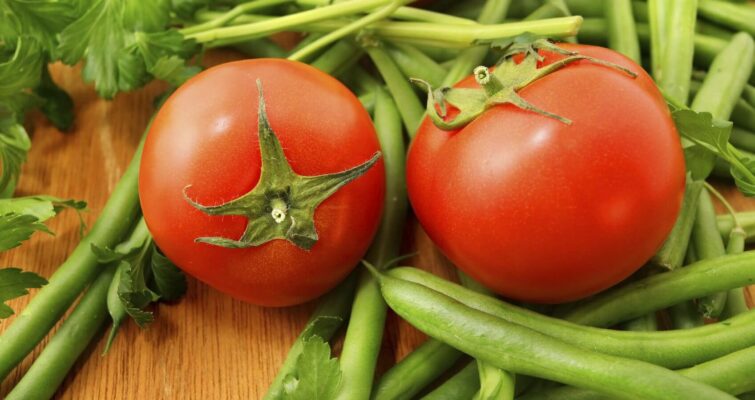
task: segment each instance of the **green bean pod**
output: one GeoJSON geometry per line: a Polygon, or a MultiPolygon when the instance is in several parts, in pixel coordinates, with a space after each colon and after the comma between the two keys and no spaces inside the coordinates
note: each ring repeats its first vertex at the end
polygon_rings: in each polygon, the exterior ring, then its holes
{"type": "Polygon", "coordinates": [[[469,363],[461,370],[436,388],[431,392],[420,399],[423,400],[447,400],[470,399],[476,394],[480,386],[479,375],[477,369],[477,362],[474,361],[469,363]]]}
{"type": "MultiPolygon", "coordinates": [[[[737,395],[755,390],[755,374],[751,374],[755,367],[755,347],[750,347],[684,370],[678,371],[682,375],[691,379],[713,386],[733,395],[737,395]]],[[[531,393],[530,392],[518,400],[608,400],[613,398],[604,394],[579,388],[565,386],[531,393]]]]}
{"type": "Polygon", "coordinates": [[[737,31],[741,30],[751,35],[755,35],[755,10],[751,6],[746,4],[740,5],[733,4],[725,1],[705,0],[699,1],[699,12],[701,16],[712,21],[737,31]]]}
{"type": "Polygon", "coordinates": [[[399,315],[421,331],[493,366],[512,372],[546,379],[599,391],[622,398],[640,398],[648,400],[664,400],[702,398],[710,400],[734,398],[720,390],[683,377],[667,369],[645,362],[603,354],[571,345],[518,324],[507,321],[466,306],[438,292],[418,284],[393,278],[371,269],[379,282],[385,302],[399,315]]]}
{"type": "Polygon", "coordinates": [[[702,190],[703,186],[702,182],[692,180],[688,176],[681,208],[671,232],[659,251],[652,258],[653,263],[669,270],[674,270],[682,265],[689,243],[700,194],[702,190]]]}
{"type": "MultiPolygon", "coordinates": [[[[612,330],[581,325],[548,316],[472,291],[461,286],[416,268],[400,267],[387,272],[387,276],[416,283],[441,293],[474,309],[531,329],[563,341],[588,349],[618,356],[637,359],[670,368],[680,368],[698,364],[747,347],[755,345],[755,311],[751,311],[731,319],[725,323],[711,324],[686,330],[647,332],[636,332],[612,330]]],[[[601,320],[593,320],[594,325],[604,325],[601,320]]],[[[660,275],[675,274],[671,272],[660,275]]]]}
{"type": "Polygon", "coordinates": [[[692,109],[699,112],[706,111],[711,113],[715,119],[728,120],[745,87],[752,70],[753,61],[755,57],[755,44],[751,36],[745,32],[734,35],[729,43],[714,59],[700,89],[691,104],[692,109]]]}
{"type": "Polygon", "coordinates": [[[446,69],[415,47],[407,44],[397,43],[385,46],[393,60],[406,77],[417,78],[423,79],[435,87],[440,86],[447,73],[446,69]]]}
{"type": "Polygon", "coordinates": [[[636,30],[635,21],[632,12],[632,4],[631,0],[612,0],[605,3],[605,14],[609,29],[608,33],[609,39],[609,47],[623,54],[639,64],[641,63],[641,58],[639,42],[636,30]]]}
{"type": "Polygon", "coordinates": [[[755,283],[755,252],[750,251],[737,255],[729,255],[710,260],[702,260],[684,268],[657,275],[604,292],[570,310],[563,318],[579,324],[609,326],[657,310],[695,298],[706,296],[717,292],[745,286],[755,283]]]}
{"type": "MultiPolygon", "coordinates": [[[[707,190],[703,190],[700,195],[696,217],[692,233],[692,240],[698,259],[710,259],[723,256],[726,252],[723,240],[717,229],[716,212],[710,195],[707,190]]],[[[710,318],[717,318],[723,310],[726,304],[727,292],[723,291],[698,300],[698,307],[703,316],[710,318]]]]}
{"type": "MultiPolygon", "coordinates": [[[[735,288],[728,291],[727,302],[721,317],[727,319],[746,312],[750,309],[747,304],[746,297],[745,288],[735,288]]],[[[735,226],[731,231],[729,237],[726,250],[727,254],[739,254],[743,252],[745,247],[745,242],[746,232],[739,226],[735,226]]]]}
{"type": "Polygon", "coordinates": [[[429,339],[421,345],[383,375],[373,391],[372,400],[405,400],[412,399],[426,387],[457,362],[463,354],[457,350],[435,339],[429,339]]]}

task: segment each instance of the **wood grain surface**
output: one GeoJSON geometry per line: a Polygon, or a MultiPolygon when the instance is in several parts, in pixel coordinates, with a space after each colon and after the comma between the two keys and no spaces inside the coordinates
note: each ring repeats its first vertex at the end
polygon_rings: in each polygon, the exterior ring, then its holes
{"type": "MultiPolygon", "coordinates": [[[[100,356],[105,341],[99,339],[79,361],[57,394],[58,399],[258,399],[265,393],[292,343],[306,322],[314,304],[282,309],[260,308],[232,299],[190,278],[188,295],[178,303],[155,307],[156,322],[143,331],[131,323],[125,324],[108,356],[100,356]]],[[[60,133],[40,115],[34,113],[28,121],[33,134],[33,146],[23,170],[17,195],[47,194],[88,201],[90,211],[83,216],[89,225],[93,223],[118,179],[125,169],[153,110],[153,100],[165,87],[155,82],[141,90],[119,95],[111,102],[99,99],[90,85],[82,83],[79,69],[55,64],[52,77],[75,99],[76,124],[70,133],[60,133]]],[[[74,213],[68,212],[48,223],[56,235],[37,234],[20,248],[0,254],[0,267],[17,266],[49,277],[78,243],[78,220],[74,213]]],[[[379,370],[383,371],[424,340],[424,336],[393,315],[389,315],[379,370]]],[[[413,220],[406,230],[405,250],[419,252],[410,263],[449,278],[453,276],[451,267],[413,220]]],[[[10,390],[29,366],[40,347],[0,385],[0,399],[10,390]]],[[[755,202],[744,198],[726,184],[719,186],[740,210],[755,209],[755,202]]],[[[216,51],[206,56],[206,62],[213,64],[238,58],[237,53],[216,51]]],[[[10,303],[15,310],[22,310],[28,300],[28,296],[10,303]]],[[[11,318],[0,323],[0,332],[12,322],[11,318]]]]}

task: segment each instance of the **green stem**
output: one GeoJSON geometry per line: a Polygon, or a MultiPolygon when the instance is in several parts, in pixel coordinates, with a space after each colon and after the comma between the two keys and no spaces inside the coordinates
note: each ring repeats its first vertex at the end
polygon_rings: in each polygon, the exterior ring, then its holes
{"type": "Polygon", "coordinates": [[[91,285],[71,314],[63,323],[25,374],[8,395],[6,400],[47,399],[52,398],[56,391],[78,359],[105,325],[108,315],[106,301],[109,286],[115,272],[115,264],[103,268],[99,275],[91,285]]]}
{"type": "Polygon", "coordinates": [[[327,34],[319,38],[312,43],[287,57],[291,60],[301,61],[309,57],[316,52],[328,45],[344,37],[362,29],[376,22],[387,18],[396,11],[395,10],[405,3],[412,0],[395,0],[387,5],[365,16],[327,34]]]}
{"type": "MultiPolygon", "coordinates": [[[[410,21],[437,23],[438,24],[464,24],[468,25],[476,23],[471,20],[433,11],[414,7],[402,6],[397,9],[391,18],[410,21]]],[[[320,7],[330,4],[331,0],[296,0],[296,4],[307,7],[320,7]]]]}
{"type": "Polygon", "coordinates": [[[182,35],[187,36],[196,33],[224,26],[238,17],[244,14],[254,11],[261,10],[283,4],[290,3],[294,0],[259,0],[246,3],[242,3],[237,5],[233,8],[214,19],[209,21],[179,30],[182,35]]]}
{"type": "MultiPolygon", "coordinates": [[[[439,47],[457,48],[517,35],[528,32],[539,35],[557,38],[569,37],[577,34],[583,19],[577,16],[531,21],[526,21],[487,25],[477,24],[449,25],[433,23],[416,22],[384,21],[375,23],[370,27],[376,36],[393,41],[419,42],[439,47]]],[[[287,19],[281,22],[285,18],[294,17],[299,14],[283,17],[275,17],[246,14],[235,19],[231,27],[215,29],[192,35],[195,39],[212,47],[228,45],[263,36],[282,30],[301,32],[318,32],[325,33],[338,29],[352,21],[340,19],[319,20],[311,22],[291,22],[287,19]]],[[[215,18],[219,13],[210,11],[199,11],[196,16],[199,22],[215,18]]],[[[331,7],[342,4],[356,3],[356,0],[343,3],[339,3],[331,7]]]]}
{"type": "Polygon", "coordinates": [[[310,318],[303,331],[296,340],[287,355],[285,360],[263,399],[268,400],[279,400],[283,394],[283,381],[293,370],[307,340],[314,335],[321,337],[324,341],[329,341],[348,317],[356,283],[356,272],[354,272],[333,290],[320,299],[317,307],[310,318]]]}
{"type": "Polygon", "coordinates": [[[639,64],[641,63],[641,56],[640,52],[639,41],[636,30],[635,21],[632,12],[632,4],[631,0],[612,0],[605,3],[605,8],[606,18],[609,28],[609,44],[611,48],[623,54],[639,64]]]}
{"type": "Polygon", "coordinates": [[[581,324],[592,325],[598,320],[602,326],[608,326],[691,299],[705,296],[722,291],[755,283],[755,252],[746,252],[741,254],[700,261],[684,268],[657,275],[604,292],[577,306],[563,316],[567,320],[581,324]],[[713,275],[717,279],[709,279],[713,275]]]}
{"type": "MultiPolygon", "coordinates": [[[[337,398],[344,400],[368,400],[372,391],[375,369],[381,345],[387,308],[383,300],[375,278],[364,269],[360,269],[359,281],[340,358],[340,366],[342,373],[342,383],[337,398]]],[[[384,214],[380,229],[366,257],[369,262],[381,268],[398,256],[402,233],[408,205],[406,200],[404,155],[405,149],[398,111],[388,94],[378,88],[376,100],[374,122],[380,141],[386,173],[386,189],[384,214]]]]}
{"type": "Polygon", "coordinates": [[[375,65],[386,84],[396,104],[405,128],[410,137],[414,137],[424,114],[424,108],[412,86],[386,51],[381,42],[377,42],[374,40],[365,40],[364,48],[375,65]]]}
{"type": "MultiPolygon", "coordinates": [[[[442,83],[442,86],[451,86],[463,78],[471,74],[473,69],[482,63],[489,50],[489,46],[482,45],[469,48],[462,51],[455,60],[454,64],[450,67],[446,76],[442,83]]],[[[483,25],[500,23],[504,19],[511,0],[487,0],[484,5],[477,19],[478,23],[483,25]]]]}
{"type": "Polygon", "coordinates": [[[461,352],[439,341],[432,339],[428,339],[383,375],[375,387],[372,400],[408,400],[413,398],[446,371],[452,367],[462,356],[461,352]]]}
{"type": "Polygon", "coordinates": [[[477,369],[477,362],[470,362],[464,368],[429,393],[420,399],[423,400],[447,400],[470,399],[476,394],[480,387],[479,376],[477,369]]]}
{"type": "Polygon", "coordinates": [[[356,0],[352,1],[341,2],[315,9],[243,25],[215,28],[207,30],[192,32],[185,35],[186,39],[193,39],[199,43],[203,43],[211,46],[216,42],[223,39],[232,39],[240,41],[262,37],[298,26],[314,22],[351,15],[376,8],[388,4],[394,0],[356,0]]]}
{"type": "Polygon", "coordinates": [[[143,144],[142,140],[129,166],[114,190],[93,227],[77,246],[69,257],[52,276],[49,281],[31,300],[26,308],[0,336],[0,381],[5,378],[8,374],[47,334],[84,289],[97,275],[101,270],[96,257],[91,250],[92,243],[102,247],[115,247],[130,229],[139,209],[139,203],[137,186],[139,166],[143,144]]]}

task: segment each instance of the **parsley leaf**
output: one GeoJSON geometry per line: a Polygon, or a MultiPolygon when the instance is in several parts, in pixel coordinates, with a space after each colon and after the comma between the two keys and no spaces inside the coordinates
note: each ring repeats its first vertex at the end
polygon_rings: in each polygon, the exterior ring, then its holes
{"type": "Polygon", "coordinates": [[[9,117],[0,121],[0,198],[9,197],[13,194],[19,176],[21,171],[21,166],[26,159],[31,143],[28,135],[22,125],[14,122],[9,117]]]}
{"type": "Polygon", "coordinates": [[[187,19],[192,19],[197,10],[198,10],[211,4],[213,0],[171,0],[171,8],[176,15],[180,18],[187,19]]]}
{"type": "Polygon", "coordinates": [[[683,141],[687,166],[695,179],[705,179],[712,170],[716,157],[720,157],[730,165],[732,175],[741,192],[747,196],[755,196],[755,159],[745,155],[732,145],[729,141],[732,128],[731,122],[715,120],[709,112],[697,112],[687,109],[677,109],[672,112],[672,116],[683,141]]]}
{"type": "Polygon", "coordinates": [[[39,288],[47,283],[47,281],[34,273],[28,272],[24,272],[16,268],[0,269],[0,319],[13,315],[13,310],[4,302],[28,294],[28,289],[33,288],[39,288]]]}
{"type": "Polygon", "coordinates": [[[61,32],[59,49],[62,61],[67,64],[76,64],[82,57],[86,59],[83,75],[85,81],[94,82],[96,90],[102,97],[111,98],[118,92],[132,90],[149,82],[153,77],[165,80],[175,85],[180,83],[196,69],[185,66],[185,60],[199,48],[191,41],[187,41],[175,30],[164,29],[170,17],[168,0],[158,0],[142,2],[125,2],[121,0],[95,0],[84,14],[61,32]]]}
{"type": "Polygon", "coordinates": [[[52,233],[42,222],[53,217],[64,208],[71,208],[79,211],[85,209],[87,203],[71,200],[65,200],[47,196],[36,196],[7,199],[0,199],[0,251],[4,251],[18,246],[35,232],[40,231],[48,233],[52,233]]]}
{"type": "Polygon", "coordinates": [[[39,86],[34,90],[34,94],[41,100],[40,109],[50,122],[58,129],[62,131],[68,131],[72,125],[74,116],[73,107],[73,101],[69,94],[59,87],[55,83],[51,78],[48,70],[45,65],[42,69],[42,76],[39,86]]]}
{"type": "Polygon", "coordinates": [[[32,35],[47,51],[52,51],[56,46],[56,35],[73,20],[75,9],[71,1],[47,0],[2,0],[0,4],[0,35],[7,37],[16,37],[24,35],[32,35]]]}
{"type": "Polygon", "coordinates": [[[327,400],[334,399],[338,392],[342,375],[337,359],[331,357],[331,349],[327,342],[315,335],[305,341],[302,352],[298,358],[293,372],[284,379],[283,388],[286,399],[297,400],[327,400]]]}
{"type": "Polygon", "coordinates": [[[179,299],[186,293],[187,287],[187,281],[185,275],[165,256],[153,245],[151,260],[151,267],[154,280],[154,285],[162,300],[169,301],[173,301],[179,299]]]}

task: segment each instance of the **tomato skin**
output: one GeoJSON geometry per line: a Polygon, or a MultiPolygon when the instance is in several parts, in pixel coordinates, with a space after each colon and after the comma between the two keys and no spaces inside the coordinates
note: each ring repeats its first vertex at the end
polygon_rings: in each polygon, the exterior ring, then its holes
{"type": "MultiPolygon", "coordinates": [[[[679,138],[663,98],[648,75],[632,61],[611,50],[592,46],[565,44],[561,47],[624,66],[639,74],[636,79],[610,68],[581,61],[546,76],[519,92],[522,97],[536,106],[574,121],[571,125],[508,105],[493,107],[467,126],[454,131],[442,131],[426,118],[411,146],[407,163],[408,192],[416,215],[431,239],[452,262],[479,282],[505,296],[530,302],[557,303],[579,299],[610,287],[633,273],[658,250],[673,226],[684,194],[685,168],[679,138]]],[[[478,87],[471,76],[459,83],[457,87],[478,87]]],[[[547,55],[546,63],[560,56],[547,55]]]]}
{"type": "Polygon", "coordinates": [[[320,239],[309,252],[283,240],[274,240],[257,247],[232,249],[194,242],[197,237],[217,236],[238,239],[244,231],[248,219],[241,216],[209,216],[192,207],[183,196],[184,189],[193,200],[209,205],[220,204],[244,195],[257,184],[260,174],[260,154],[257,130],[258,106],[257,78],[263,83],[266,107],[270,122],[294,171],[302,175],[316,175],[339,172],[363,163],[381,149],[369,115],[351,92],[334,78],[305,64],[279,59],[255,59],[222,64],[204,71],[179,88],[160,109],[151,127],[145,144],[140,173],[140,199],[147,224],[161,250],[184,271],[215,288],[242,300],[264,306],[287,306],[311,300],[332,288],[354,268],[367,249],[377,229],[383,205],[385,171],[381,160],[364,175],[343,187],[316,209],[314,222],[320,239]]]}

